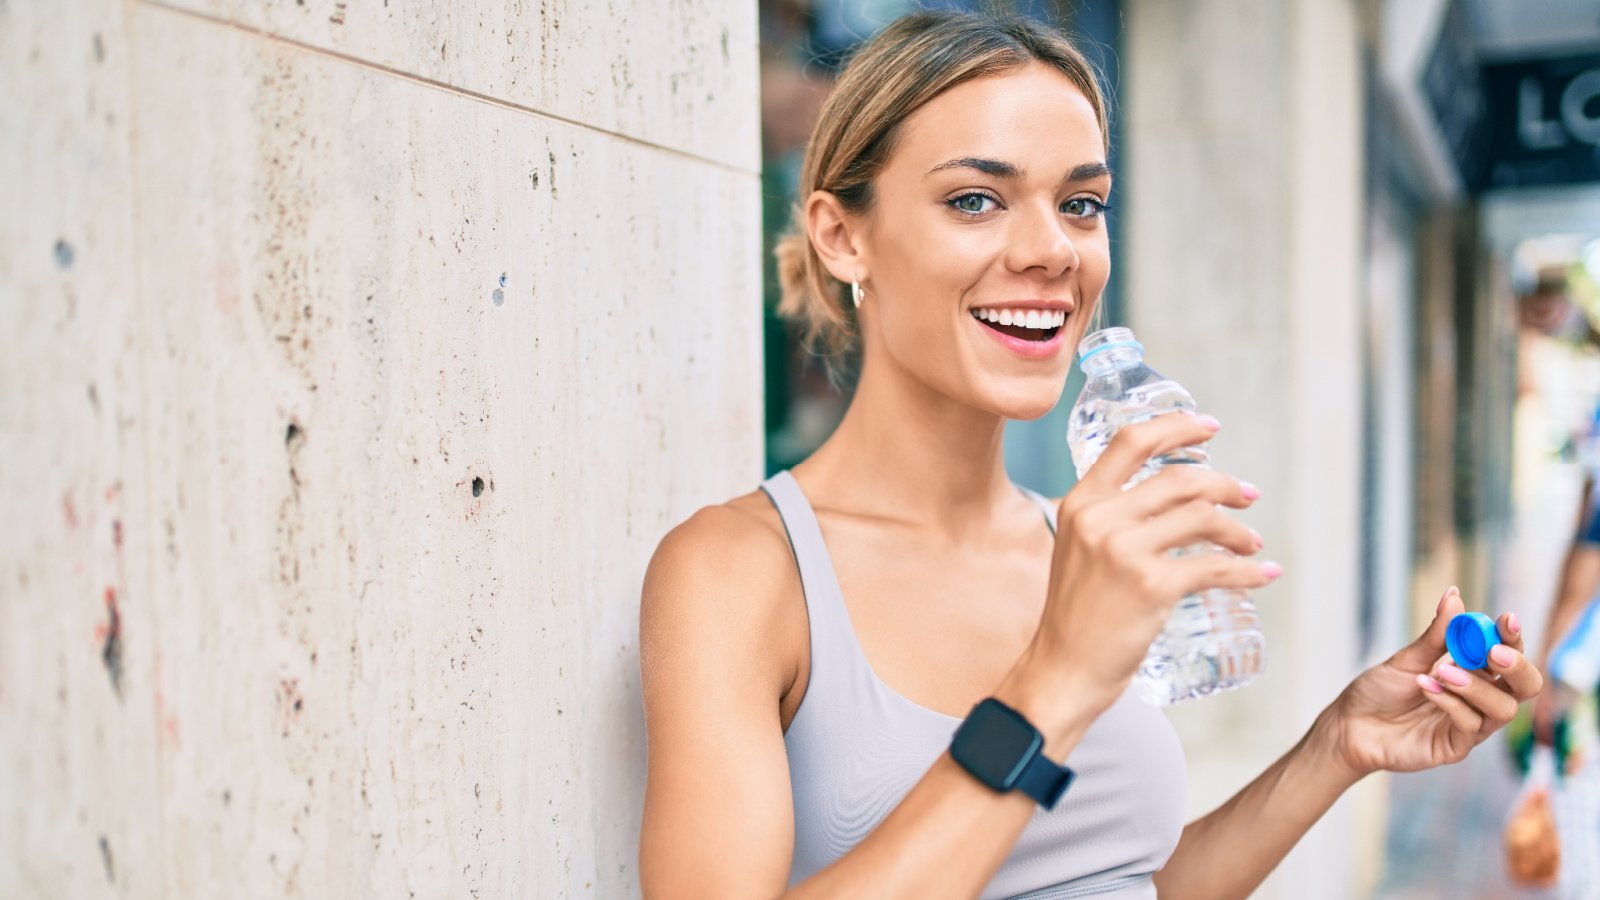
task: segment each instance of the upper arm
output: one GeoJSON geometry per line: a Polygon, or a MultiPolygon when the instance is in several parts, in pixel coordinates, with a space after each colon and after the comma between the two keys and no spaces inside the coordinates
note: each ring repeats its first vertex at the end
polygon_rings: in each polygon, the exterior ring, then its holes
{"type": "Polygon", "coordinates": [[[708,507],[672,531],[659,545],[645,574],[640,617],[641,672],[648,738],[648,777],[640,845],[640,880],[647,896],[759,896],[780,894],[787,882],[793,843],[793,814],[779,703],[793,670],[794,655],[785,651],[784,601],[793,565],[786,541],[745,514],[725,507],[708,507]]]}

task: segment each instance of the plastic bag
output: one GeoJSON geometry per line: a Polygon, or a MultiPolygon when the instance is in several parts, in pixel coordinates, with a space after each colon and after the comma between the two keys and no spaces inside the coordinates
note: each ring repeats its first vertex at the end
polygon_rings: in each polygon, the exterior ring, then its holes
{"type": "Polygon", "coordinates": [[[1542,745],[1534,747],[1527,779],[1515,802],[1503,835],[1508,872],[1513,883],[1521,886],[1543,888],[1554,887],[1559,880],[1561,861],[1561,845],[1551,801],[1556,762],[1554,749],[1542,745]]]}

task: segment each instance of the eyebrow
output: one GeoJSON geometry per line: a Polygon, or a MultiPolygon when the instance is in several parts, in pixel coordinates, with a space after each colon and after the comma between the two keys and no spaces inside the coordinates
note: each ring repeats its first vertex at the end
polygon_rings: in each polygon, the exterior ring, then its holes
{"type": "MultiPolygon", "coordinates": [[[[992,176],[1010,179],[1019,179],[1025,176],[1025,171],[1011,163],[996,159],[970,156],[953,159],[939,164],[925,173],[925,177],[939,171],[955,168],[970,168],[992,176]]],[[[1101,177],[1111,177],[1113,173],[1110,167],[1102,160],[1078,165],[1069,171],[1063,179],[1063,183],[1086,181],[1101,177]]]]}

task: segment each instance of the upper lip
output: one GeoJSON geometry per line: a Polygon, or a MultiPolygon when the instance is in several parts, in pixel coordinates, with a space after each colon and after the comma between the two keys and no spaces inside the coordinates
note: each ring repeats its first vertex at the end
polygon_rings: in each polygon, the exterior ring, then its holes
{"type": "Polygon", "coordinates": [[[1025,299],[1019,300],[979,305],[970,308],[975,310],[992,309],[996,310],[1009,309],[1030,309],[1071,312],[1075,308],[1075,304],[1071,300],[1057,299],[1025,299]]]}

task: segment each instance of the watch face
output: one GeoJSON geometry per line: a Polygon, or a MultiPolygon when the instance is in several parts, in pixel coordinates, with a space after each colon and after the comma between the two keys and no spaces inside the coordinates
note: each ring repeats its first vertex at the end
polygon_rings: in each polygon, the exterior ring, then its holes
{"type": "Polygon", "coordinates": [[[952,756],[977,778],[996,790],[1008,790],[1013,786],[1024,765],[1035,754],[1043,740],[1028,722],[1008,708],[991,700],[986,700],[978,705],[960,727],[951,747],[952,756]]]}

